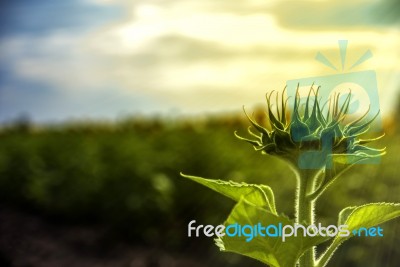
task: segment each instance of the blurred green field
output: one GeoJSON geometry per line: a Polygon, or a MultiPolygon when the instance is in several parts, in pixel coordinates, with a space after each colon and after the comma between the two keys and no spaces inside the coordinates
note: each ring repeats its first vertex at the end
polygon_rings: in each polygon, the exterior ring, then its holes
{"type": "MultiPolygon", "coordinates": [[[[217,266],[222,263],[226,266],[263,266],[257,263],[224,253],[219,253],[211,239],[191,239],[187,237],[187,223],[194,219],[203,224],[221,224],[232,208],[233,202],[209,190],[180,177],[180,172],[204,177],[269,184],[275,192],[278,210],[293,217],[293,207],[295,177],[280,160],[255,152],[250,145],[235,138],[233,132],[237,130],[244,134],[249,125],[242,115],[225,115],[199,119],[174,119],[136,118],[113,124],[101,123],[80,123],[41,127],[25,125],[9,126],[2,129],[0,136],[0,198],[3,203],[53,218],[66,223],[105,224],[112,235],[137,245],[160,248],[169,251],[180,251],[198,257],[215,257],[215,263],[210,260],[206,266],[217,266]]],[[[325,223],[336,223],[338,211],[347,206],[381,201],[400,202],[400,181],[399,177],[400,153],[399,133],[392,133],[374,146],[379,147],[386,146],[388,152],[379,165],[358,165],[329,189],[317,206],[318,219],[325,223]]],[[[385,238],[355,238],[339,249],[330,266],[394,267],[400,262],[399,231],[399,221],[383,224],[385,238]]]]}

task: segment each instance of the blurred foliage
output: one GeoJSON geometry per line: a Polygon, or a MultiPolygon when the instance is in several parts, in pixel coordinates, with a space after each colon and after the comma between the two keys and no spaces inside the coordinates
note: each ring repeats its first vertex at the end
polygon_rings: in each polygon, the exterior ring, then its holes
{"type": "MultiPolygon", "coordinates": [[[[187,223],[194,219],[200,224],[221,224],[233,206],[233,202],[179,176],[180,172],[211,178],[269,184],[275,192],[278,211],[292,215],[295,178],[282,162],[270,156],[261,156],[244,143],[237,140],[232,133],[236,130],[243,134],[249,125],[243,115],[226,115],[199,119],[156,119],[134,118],[114,124],[87,122],[41,127],[31,125],[25,120],[14,125],[3,127],[0,134],[0,198],[2,202],[33,210],[58,219],[64,222],[97,223],[107,226],[113,235],[122,236],[132,243],[201,255],[209,255],[209,266],[216,266],[211,259],[229,259],[227,266],[263,266],[230,254],[220,254],[210,238],[187,238],[187,223]]],[[[399,132],[384,138],[376,147],[387,146],[388,153],[379,165],[358,165],[327,191],[317,208],[317,212],[324,223],[336,223],[338,211],[347,206],[381,201],[400,202],[400,182],[398,178],[400,158],[399,132]]],[[[354,239],[343,246],[334,257],[331,266],[365,266],[374,267],[395,266],[400,260],[398,221],[383,225],[385,238],[364,238],[354,239]]]]}
{"type": "Polygon", "coordinates": [[[383,22],[395,23],[399,23],[400,21],[399,13],[400,11],[400,1],[398,0],[386,0],[378,3],[383,6],[378,14],[383,22]]]}

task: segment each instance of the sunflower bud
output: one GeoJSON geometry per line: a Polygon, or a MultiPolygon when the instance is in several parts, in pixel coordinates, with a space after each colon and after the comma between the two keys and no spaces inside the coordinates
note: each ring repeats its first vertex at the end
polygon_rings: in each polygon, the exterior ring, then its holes
{"type": "Polygon", "coordinates": [[[295,95],[293,109],[290,116],[287,106],[288,99],[284,98],[285,89],[280,97],[276,91],[275,112],[272,103],[273,91],[266,96],[268,120],[270,128],[263,127],[244,111],[250,122],[259,133],[252,132],[249,126],[248,133],[256,139],[245,138],[235,134],[240,139],[248,142],[254,146],[255,150],[282,158],[289,161],[300,169],[318,169],[332,166],[332,158],[339,156],[347,156],[347,163],[351,164],[366,159],[379,157],[385,153],[385,149],[374,149],[364,145],[370,142],[380,139],[382,136],[376,138],[363,140],[358,138],[369,130],[371,123],[378,117],[379,112],[370,120],[366,120],[369,110],[359,118],[347,124],[344,121],[349,110],[351,95],[350,91],[343,103],[339,105],[340,94],[331,97],[322,108],[318,97],[319,87],[315,91],[312,85],[305,103],[301,103],[298,87],[295,95]],[[322,111],[327,104],[327,112],[322,111]]]}

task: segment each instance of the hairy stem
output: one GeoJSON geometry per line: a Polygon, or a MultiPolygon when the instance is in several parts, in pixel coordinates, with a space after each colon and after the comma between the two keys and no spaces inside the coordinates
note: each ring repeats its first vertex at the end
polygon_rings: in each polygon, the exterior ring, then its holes
{"type": "Polygon", "coordinates": [[[316,266],[319,267],[325,267],[340,244],[338,243],[333,242],[328,248],[321,256],[317,261],[316,266]]]}
{"type": "MultiPolygon", "coordinates": [[[[295,203],[296,211],[296,223],[310,225],[314,224],[315,218],[314,209],[315,205],[315,201],[306,196],[314,191],[314,184],[315,170],[299,170],[298,173],[297,182],[296,199],[295,203]]],[[[305,252],[299,261],[299,267],[313,267],[315,264],[315,251],[313,247],[305,252]]]]}

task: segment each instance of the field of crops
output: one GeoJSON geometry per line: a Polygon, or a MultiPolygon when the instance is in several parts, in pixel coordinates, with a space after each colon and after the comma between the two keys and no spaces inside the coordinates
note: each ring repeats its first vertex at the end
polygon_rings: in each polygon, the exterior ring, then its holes
{"type": "MultiPolygon", "coordinates": [[[[194,219],[203,224],[221,224],[233,206],[233,202],[213,192],[180,177],[179,172],[212,178],[268,184],[275,190],[277,206],[280,212],[293,216],[292,206],[295,184],[295,177],[280,160],[255,152],[250,145],[237,139],[232,133],[236,130],[245,134],[248,123],[241,115],[226,115],[203,119],[174,120],[170,119],[138,118],[112,124],[87,122],[48,126],[17,125],[5,127],[0,134],[0,198],[3,206],[43,217],[55,224],[80,225],[106,228],[108,238],[103,241],[112,244],[118,240],[122,240],[131,246],[145,248],[156,248],[172,255],[180,253],[197,260],[205,266],[244,266],[263,266],[254,262],[226,253],[219,253],[211,238],[187,238],[187,223],[194,219]]],[[[400,202],[399,156],[400,146],[398,133],[392,131],[374,146],[379,147],[387,146],[387,153],[379,165],[357,165],[326,193],[317,208],[321,220],[327,223],[336,223],[338,211],[347,206],[379,201],[400,202]]],[[[343,246],[334,257],[331,266],[393,267],[400,261],[399,232],[400,221],[393,221],[382,226],[385,234],[384,238],[362,238],[354,239],[343,246]]]]}

